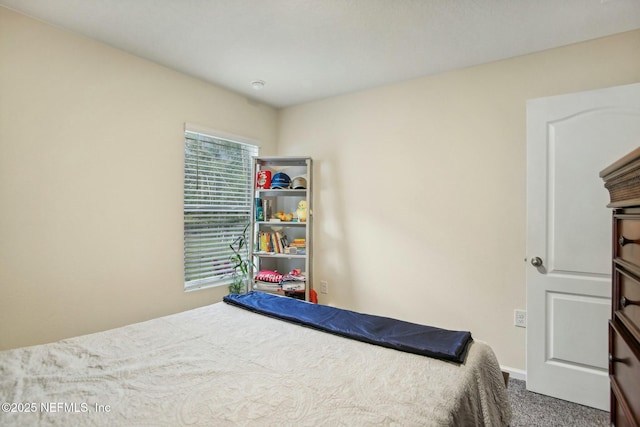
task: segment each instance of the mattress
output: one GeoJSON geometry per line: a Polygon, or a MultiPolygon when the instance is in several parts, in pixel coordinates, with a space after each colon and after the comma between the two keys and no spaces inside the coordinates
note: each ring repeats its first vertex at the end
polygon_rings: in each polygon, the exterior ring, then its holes
{"type": "Polygon", "coordinates": [[[476,340],[471,342],[464,362],[460,364],[431,358],[357,341],[265,316],[223,303],[218,303],[192,310],[103,332],[67,339],[54,343],[9,350],[0,352],[0,426],[237,426],[506,426],[510,423],[511,413],[503,378],[494,353],[488,344],[476,340]]]}

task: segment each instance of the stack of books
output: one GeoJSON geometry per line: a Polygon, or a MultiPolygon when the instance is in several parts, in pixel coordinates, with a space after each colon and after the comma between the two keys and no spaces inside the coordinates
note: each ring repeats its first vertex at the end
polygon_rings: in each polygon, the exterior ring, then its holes
{"type": "Polygon", "coordinates": [[[301,248],[306,248],[306,239],[304,238],[294,238],[293,242],[289,245],[292,247],[301,248]]]}
{"type": "Polygon", "coordinates": [[[263,232],[265,231],[259,233],[258,240],[259,247],[259,251],[263,252],[274,253],[285,253],[285,249],[289,246],[286,235],[279,231],[275,232],[263,232]]]}
{"type": "Polygon", "coordinates": [[[293,241],[285,251],[285,253],[294,254],[299,254],[304,255],[306,252],[306,239],[304,238],[295,238],[293,241]]]}

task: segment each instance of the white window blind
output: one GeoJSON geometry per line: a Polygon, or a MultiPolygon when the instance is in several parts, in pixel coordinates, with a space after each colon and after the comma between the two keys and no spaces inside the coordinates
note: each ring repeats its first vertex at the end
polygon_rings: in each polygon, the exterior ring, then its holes
{"type": "Polygon", "coordinates": [[[184,273],[185,291],[209,285],[226,285],[230,283],[233,271],[230,257],[233,253],[229,246],[243,231],[250,220],[252,204],[252,156],[258,156],[258,147],[256,146],[187,130],[185,134],[184,197],[184,273]]]}

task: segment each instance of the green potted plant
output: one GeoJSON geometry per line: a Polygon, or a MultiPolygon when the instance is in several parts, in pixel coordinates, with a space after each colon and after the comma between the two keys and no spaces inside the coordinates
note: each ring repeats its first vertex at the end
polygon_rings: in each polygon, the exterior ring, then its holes
{"type": "Polygon", "coordinates": [[[250,271],[253,264],[251,260],[250,250],[247,237],[247,233],[250,223],[245,226],[245,227],[241,235],[240,235],[229,245],[233,253],[230,257],[230,260],[233,264],[233,269],[232,282],[228,287],[230,294],[237,294],[245,292],[248,284],[250,271]]]}

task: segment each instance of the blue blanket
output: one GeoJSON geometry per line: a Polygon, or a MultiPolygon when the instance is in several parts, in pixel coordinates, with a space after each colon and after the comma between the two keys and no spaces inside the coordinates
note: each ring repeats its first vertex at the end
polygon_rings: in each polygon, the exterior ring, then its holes
{"type": "Polygon", "coordinates": [[[471,333],[466,331],[455,331],[426,326],[389,318],[359,313],[343,309],[310,303],[290,298],[252,291],[246,294],[232,294],[222,298],[225,302],[254,312],[292,322],[345,337],[393,349],[459,363],[463,362],[469,345],[472,340],[471,333]]]}

